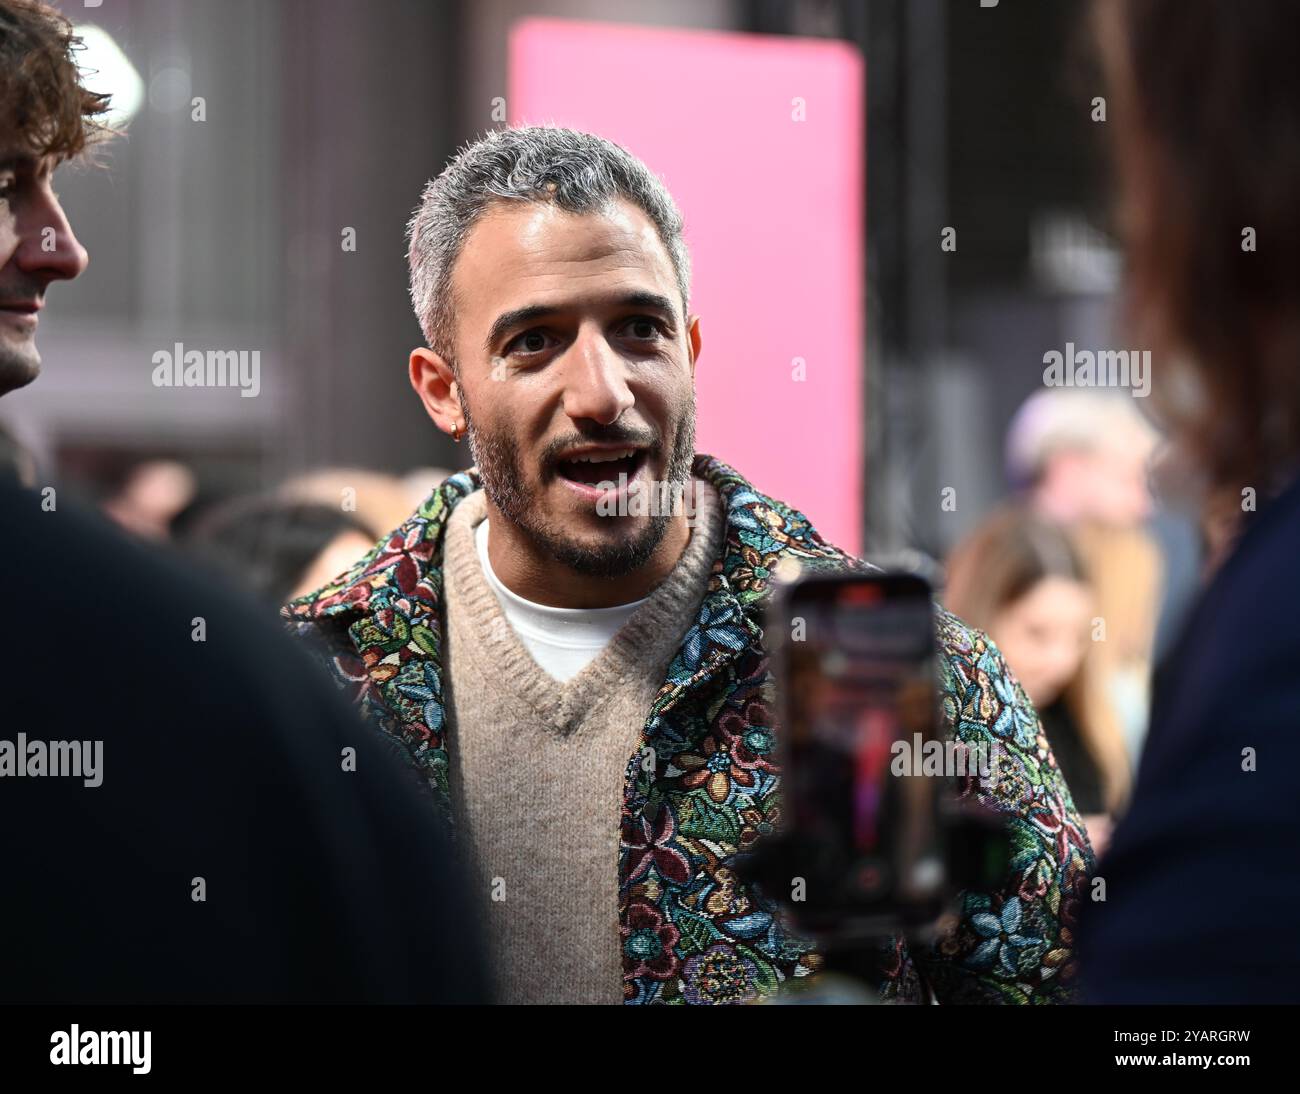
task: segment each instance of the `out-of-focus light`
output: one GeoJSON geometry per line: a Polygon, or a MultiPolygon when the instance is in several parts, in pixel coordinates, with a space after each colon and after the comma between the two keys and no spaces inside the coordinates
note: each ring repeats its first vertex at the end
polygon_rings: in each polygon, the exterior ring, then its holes
{"type": "Polygon", "coordinates": [[[161,69],[153,75],[149,83],[148,94],[149,103],[152,108],[167,113],[172,113],[190,106],[192,89],[189,73],[185,68],[173,66],[161,69]]]}
{"type": "Polygon", "coordinates": [[[1031,225],[1030,264],[1037,282],[1049,291],[1078,294],[1113,294],[1119,287],[1122,261],[1114,242],[1089,224],[1080,213],[1069,211],[1051,211],[1036,216],[1031,225]]]}
{"type": "Polygon", "coordinates": [[[144,83],[139,73],[111,36],[105,30],[93,25],[81,25],[76,28],[76,34],[82,39],[82,47],[76,54],[83,84],[93,92],[110,94],[111,98],[105,121],[112,128],[122,128],[140,109],[144,96],[144,83]]]}

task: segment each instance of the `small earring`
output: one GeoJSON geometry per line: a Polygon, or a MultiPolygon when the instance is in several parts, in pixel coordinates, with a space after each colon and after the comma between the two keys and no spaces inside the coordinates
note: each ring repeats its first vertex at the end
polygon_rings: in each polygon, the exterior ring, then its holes
{"type": "Polygon", "coordinates": [[[452,436],[455,443],[459,443],[462,435],[462,428],[459,423],[455,423],[452,436]]]}

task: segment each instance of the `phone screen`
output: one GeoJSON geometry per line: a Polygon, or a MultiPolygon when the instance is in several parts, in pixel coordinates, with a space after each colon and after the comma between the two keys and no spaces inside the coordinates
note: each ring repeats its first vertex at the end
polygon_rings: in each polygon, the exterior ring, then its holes
{"type": "Polygon", "coordinates": [[[880,574],[804,578],[787,587],[779,600],[782,617],[785,818],[803,855],[807,889],[799,915],[813,930],[859,932],[875,924],[886,927],[936,916],[942,903],[944,874],[938,812],[941,777],[925,760],[927,743],[936,740],[938,728],[934,622],[930,586],[917,576],[880,574]]]}

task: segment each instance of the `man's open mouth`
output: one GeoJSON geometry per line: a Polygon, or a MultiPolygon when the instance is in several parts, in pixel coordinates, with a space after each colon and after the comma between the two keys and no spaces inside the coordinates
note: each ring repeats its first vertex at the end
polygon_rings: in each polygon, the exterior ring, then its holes
{"type": "Polygon", "coordinates": [[[646,450],[626,448],[584,452],[556,461],[556,470],[560,476],[572,482],[594,487],[611,483],[617,486],[623,474],[630,483],[646,460],[646,450]]]}

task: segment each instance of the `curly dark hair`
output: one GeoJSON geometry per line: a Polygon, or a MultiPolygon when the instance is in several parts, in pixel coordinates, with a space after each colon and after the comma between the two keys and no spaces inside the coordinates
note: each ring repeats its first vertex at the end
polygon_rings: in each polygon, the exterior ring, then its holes
{"type": "Polygon", "coordinates": [[[80,44],[70,23],[60,12],[38,0],[0,0],[0,139],[11,151],[64,160],[75,156],[112,131],[97,119],[108,108],[109,96],[92,92],[83,86],[73,54],[80,44]]]}

